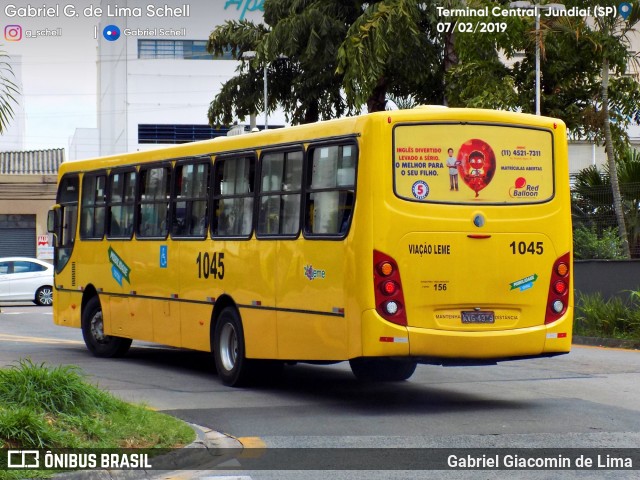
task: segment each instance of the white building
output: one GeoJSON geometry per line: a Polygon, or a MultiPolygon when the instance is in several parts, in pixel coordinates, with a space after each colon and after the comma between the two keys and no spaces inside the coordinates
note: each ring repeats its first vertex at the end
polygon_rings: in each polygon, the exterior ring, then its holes
{"type": "MultiPolygon", "coordinates": [[[[99,155],[105,155],[153,148],[159,145],[204,139],[225,132],[214,131],[208,126],[207,112],[210,104],[224,82],[235,75],[239,63],[228,56],[212,59],[205,49],[208,38],[214,28],[228,20],[248,19],[260,24],[262,20],[262,2],[254,0],[218,0],[187,2],[180,0],[167,0],[155,6],[144,0],[117,1],[113,0],[101,0],[103,12],[98,30],[98,111],[99,155]],[[119,29],[119,38],[109,42],[105,37],[116,38],[119,29]]],[[[284,125],[284,115],[276,113],[269,117],[269,124],[284,125]]],[[[264,114],[258,111],[258,119],[264,118],[264,114]]]]}

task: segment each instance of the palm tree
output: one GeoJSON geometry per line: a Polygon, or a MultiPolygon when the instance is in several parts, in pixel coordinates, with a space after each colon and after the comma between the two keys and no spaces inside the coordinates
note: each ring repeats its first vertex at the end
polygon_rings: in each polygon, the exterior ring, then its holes
{"type": "Polygon", "coordinates": [[[601,62],[601,90],[600,103],[602,119],[602,128],[607,158],[607,170],[612,193],[612,202],[622,246],[623,252],[627,259],[631,257],[627,227],[624,214],[623,197],[620,187],[619,170],[616,165],[616,153],[622,155],[624,142],[620,141],[622,134],[618,125],[615,138],[612,132],[610,104],[610,73],[612,69],[620,75],[626,74],[629,62],[636,59],[629,49],[630,43],[630,35],[634,34],[636,25],[640,22],[640,9],[636,3],[625,20],[622,16],[595,16],[592,23],[583,22],[583,29],[575,31],[576,35],[585,35],[592,41],[597,55],[601,62]]]}
{"type": "Polygon", "coordinates": [[[4,51],[0,51],[0,135],[5,131],[14,115],[13,106],[17,104],[16,98],[19,93],[18,87],[12,80],[14,77],[10,63],[8,62],[9,57],[4,51]]]}
{"type": "MultiPolygon", "coordinates": [[[[614,205],[614,192],[610,167],[608,162],[602,171],[593,165],[578,172],[573,190],[573,211],[575,224],[586,224],[600,234],[613,227],[619,226],[614,205]]],[[[640,258],[640,152],[627,147],[623,156],[619,157],[615,163],[616,167],[616,177],[619,181],[620,203],[624,219],[627,247],[632,258],[640,258]]]]}

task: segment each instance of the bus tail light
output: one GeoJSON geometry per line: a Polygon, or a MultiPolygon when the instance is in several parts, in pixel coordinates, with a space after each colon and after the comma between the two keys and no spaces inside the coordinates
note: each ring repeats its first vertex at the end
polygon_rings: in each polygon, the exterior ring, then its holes
{"type": "Polygon", "coordinates": [[[552,268],[545,319],[545,324],[549,324],[558,320],[566,311],[568,305],[570,278],[570,254],[567,253],[557,259],[552,268]]]}
{"type": "Polygon", "coordinates": [[[374,287],[376,307],[377,312],[385,319],[390,322],[400,325],[406,326],[407,322],[402,286],[398,266],[393,258],[378,251],[374,250],[373,259],[374,287]]]}

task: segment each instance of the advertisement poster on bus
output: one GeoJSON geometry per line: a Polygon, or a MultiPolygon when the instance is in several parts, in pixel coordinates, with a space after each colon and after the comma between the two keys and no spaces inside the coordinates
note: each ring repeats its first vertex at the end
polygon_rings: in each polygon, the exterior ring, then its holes
{"type": "Polygon", "coordinates": [[[489,125],[457,124],[423,124],[419,125],[400,125],[394,129],[394,186],[397,196],[408,200],[429,202],[517,204],[540,203],[549,200],[554,195],[553,172],[553,137],[551,132],[539,129],[489,125]]]}

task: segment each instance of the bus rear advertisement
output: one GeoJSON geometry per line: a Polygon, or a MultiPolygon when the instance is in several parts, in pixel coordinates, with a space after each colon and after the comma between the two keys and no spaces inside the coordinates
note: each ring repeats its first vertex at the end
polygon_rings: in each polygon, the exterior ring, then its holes
{"type": "Polygon", "coordinates": [[[358,379],[396,381],[409,379],[418,364],[485,364],[503,360],[551,356],[570,352],[573,316],[572,242],[566,129],[560,120],[532,115],[484,110],[423,107],[408,110],[385,112],[173,146],[150,151],[64,163],[60,169],[57,203],[50,213],[49,228],[55,237],[55,324],[81,328],[86,345],[95,356],[124,356],[134,339],[211,352],[222,382],[235,387],[280,370],[286,362],[349,362],[358,379]]]}

